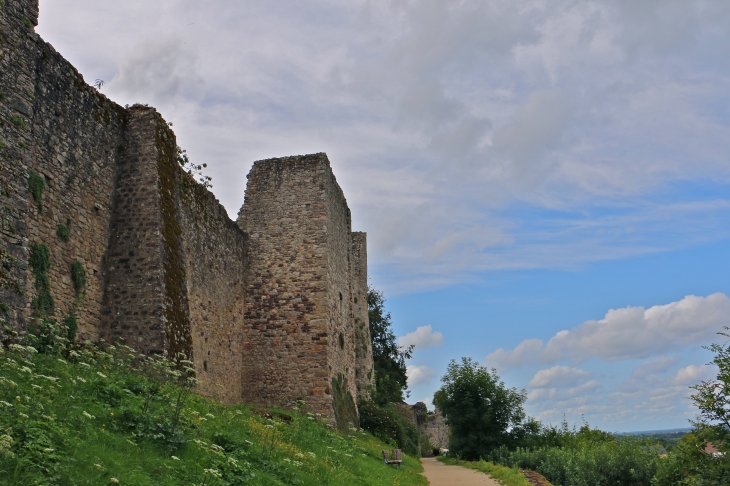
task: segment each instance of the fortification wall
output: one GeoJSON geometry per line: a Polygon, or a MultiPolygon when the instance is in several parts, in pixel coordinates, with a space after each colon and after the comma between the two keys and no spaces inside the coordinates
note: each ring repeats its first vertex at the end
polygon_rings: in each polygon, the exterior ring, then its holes
{"type": "Polygon", "coordinates": [[[353,232],[351,236],[352,246],[351,254],[352,322],[354,330],[355,352],[355,380],[358,398],[366,399],[370,398],[370,390],[374,385],[374,376],[372,352],[372,342],[370,334],[367,299],[368,284],[367,277],[367,237],[365,232],[353,232]]]}
{"type": "Polygon", "coordinates": [[[124,111],[85,83],[81,75],[51,47],[34,34],[33,27],[37,22],[37,1],[5,1],[0,10],[0,129],[0,164],[3,181],[2,209],[3,251],[15,258],[16,268],[11,270],[18,288],[2,289],[2,301],[10,306],[10,320],[23,327],[32,310],[31,305],[38,296],[35,280],[27,266],[29,248],[36,244],[46,244],[50,250],[50,267],[47,272],[51,295],[60,311],[59,317],[75,308],[78,314],[79,336],[83,339],[98,339],[103,290],[103,270],[107,244],[113,188],[116,174],[117,148],[121,141],[124,122],[124,111]],[[82,264],[86,275],[86,287],[78,295],[71,280],[71,265],[76,259],[82,264]],[[30,196],[28,179],[31,170],[42,176],[44,189],[39,201],[30,196]],[[59,224],[68,228],[68,241],[59,236],[59,224]]]}
{"type": "Polygon", "coordinates": [[[366,389],[372,366],[367,330],[365,234],[352,234],[349,208],[324,153],[255,162],[237,225],[213,196],[178,165],[174,132],[153,108],[137,105],[123,109],[85,83],[81,74],[32,31],[38,16],[37,0],[6,0],[0,3],[0,305],[0,317],[22,331],[29,321],[40,317],[62,318],[74,310],[78,315],[79,339],[123,341],[143,353],[186,357],[194,362],[200,380],[199,391],[226,401],[288,406],[301,397],[332,422],[344,426],[357,420],[354,398],[358,388],[366,389]],[[39,281],[28,263],[34,244],[50,248],[49,266],[39,281]],[[73,262],[80,264],[87,283],[77,290],[70,275],[73,262]],[[41,310],[41,290],[54,299],[54,305],[41,310]]]}
{"type": "Polygon", "coordinates": [[[244,393],[242,374],[245,370],[243,348],[245,301],[245,280],[247,260],[247,237],[228,216],[224,208],[212,194],[180,170],[177,177],[180,196],[179,212],[182,236],[194,362],[200,382],[199,391],[227,402],[239,402],[244,393]]]}

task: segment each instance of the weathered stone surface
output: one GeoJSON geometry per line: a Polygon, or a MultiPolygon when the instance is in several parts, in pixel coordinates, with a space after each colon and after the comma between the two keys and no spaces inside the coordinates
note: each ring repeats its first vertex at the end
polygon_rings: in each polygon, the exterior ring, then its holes
{"type": "Polygon", "coordinates": [[[372,379],[372,359],[367,314],[367,262],[365,233],[352,233],[349,208],[324,153],[255,162],[249,177],[245,203],[235,224],[212,194],[177,164],[175,135],[155,109],[142,105],[122,108],[85,83],[82,76],[32,29],[38,18],[38,0],[6,0],[0,3],[0,289],[1,317],[21,331],[39,312],[32,306],[38,292],[27,258],[34,243],[49,246],[52,260],[48,275],[57,320],[72,311],[78,312],[79,339],[124,341],[141,352],[184,356],[194,361],[203,393],[228,401],[287,406],[302,397],[333,423],[337,406],[340,415],[355,408],[336,403],[367,395],[372,379]],[[86,287],[78,294],[70,278],[71,265],[78,260],[86,271],[86,287]],[[44,191],[38,200],[30,194],[29,177],[34,172],[44,180],[44,191]],[[60,224],[69,229],[69,238],[61,237],[60,224]],[[335,379],[339,398],[332,399],[335,379]]]}

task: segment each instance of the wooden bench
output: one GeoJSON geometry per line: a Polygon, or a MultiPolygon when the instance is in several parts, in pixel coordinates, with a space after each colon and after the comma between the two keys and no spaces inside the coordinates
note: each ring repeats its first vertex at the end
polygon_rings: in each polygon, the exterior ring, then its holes
{"type": "Polygon", "coordinates": [[[389,459],[389,454],[387,450],[382,450],[384,460],[384,464],[389,465],[393,465],[393,464],[397,465],[398,470],[402,462],[402,457],[400,449],[393,449],[391,455],[389,459]]]}

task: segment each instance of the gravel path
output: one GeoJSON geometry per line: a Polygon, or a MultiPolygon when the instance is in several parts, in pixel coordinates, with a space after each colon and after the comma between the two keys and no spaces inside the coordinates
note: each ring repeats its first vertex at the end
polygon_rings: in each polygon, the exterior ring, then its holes
{"type": "Polygon", "coordinates": [[[431,486],[449,486],[453,485],[466,486],[500,486],[502,485],[486,474],[473,470],[458,466],[446,465],[438,461],[434,458],[422,458],[421,462],[424,468],[424,474],[429,481],[431,486]]]}

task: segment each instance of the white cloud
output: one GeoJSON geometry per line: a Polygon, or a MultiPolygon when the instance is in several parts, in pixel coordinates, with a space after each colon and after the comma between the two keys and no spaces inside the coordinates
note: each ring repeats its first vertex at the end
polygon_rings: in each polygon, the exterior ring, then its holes
{"type": "Polygon", "coordinates": [[[539,370],[528,384],[529,387],[538,388],[545,388],[549,387],[564,388],[574,387],[590,379],[591,373],[587,371],[567,366],[555,366],[551,368],[539,370]]]}
{"type": "Polygon", "coordinates": [[[398,338],[398,345],[406,347],[414,344],[415,349],[421,350],[430,347],[440,346],[444,341],[444,337],[442,333],[433,331],[431,324],[419,327],[414,331],[398,338]]]}
{"type": "Polygon", "coordinates": [[[642,307],[630,307],[609,310],[603,319],[596,321],[587,321],[575,328],[558,332],[546,343],[533,339],[524,341],[513,350],[499,349],[485,357],[485,363],[490,366],[516,366],[533,363],[546,364],[566,360],[576,364],[596,357],[611,361],[646,358],[650,356],[683,349],[690,345],[710,342],[727,322],[727,317],[730,313],[730,299],[722,293],[716,293],[706,297],[688,296],[679,301],[664,305],[657,305],[646,309],[642,307]]]}
{"type": "Polygon", "coordinates": [[[688,386],[697,384],[701,381],[707,381],[713,378],[717,375],[717,368],[714,366],[702,365],[700,366],[690,365],[680,369],[667,381],[674,385],[683,385],[688,386]]]}
{"type": "Polygon", "coordinates": [[[142,102],[167,103],[181,93],[196,98],[196,92],[203,92],[203,80],[196,70],[196,55],[184,45],[183,39],[175,35],[163,35],[152,37],[135,45],[121,62],[119,66],[119,72],[110,82],[108,86],[110,94],[120,94],[132,97],[142,102]]]}
{"type": "Polygon", "coordinates": [[[407,383],[409,387],[413,387],[430,382],[437,374],[436,371],[426,366],[407,366],[406,372],[407,378],[407,383]]]}
{"type": "Polygon", "coordinates": [[[679,357],[675,356],[663,356],[644,362],[632,371],[632,378],[641,379],[651,375],[663,373],[669,370],[673,366],[679,362],[679,357]]]}
{"type": "Polygon", "coordinates": [[[730,123],[725,85],[728,75],[730,9],[723,0],[572,1],[488,0],[397,2],[386,0],[239,3],[151,2],[140,0],[100,4],[91,0],[41,0],[40,32],[88,78],[110,80],[103,90],[119,102],[152,102],[175,127],[178,139],[195,161],[208,163],[218,197],[233,216],[242,203],[245,175],[253,159],[326,150],[353,209],[354,226],[369,231],[370,261],[386,292],[419,290],[470,280],[485,269],[572,268],[589,262],[678,248],[730,235],[730,204],[699,195],[695,205],[661,201],[678,184],[710,181],[725,186],[730,180],[730,123]],[[558,211],[545,220],[545,209],[558,211]]]}

